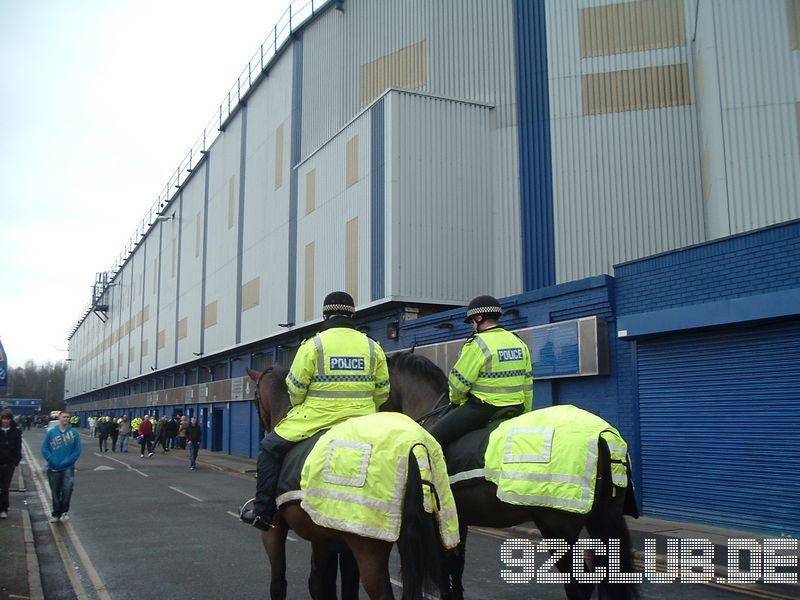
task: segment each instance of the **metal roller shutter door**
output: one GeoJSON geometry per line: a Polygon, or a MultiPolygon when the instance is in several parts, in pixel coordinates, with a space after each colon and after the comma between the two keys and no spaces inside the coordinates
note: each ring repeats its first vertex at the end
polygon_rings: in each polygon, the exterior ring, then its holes
{"type": "Polygon", "coordinates": [[[800,535],[800,319],[769,324],[668,336],[638,343],[637,354],[641,428],[642,500],[645,515],[705,522],[726,526],[795,536],[800,535]]]}

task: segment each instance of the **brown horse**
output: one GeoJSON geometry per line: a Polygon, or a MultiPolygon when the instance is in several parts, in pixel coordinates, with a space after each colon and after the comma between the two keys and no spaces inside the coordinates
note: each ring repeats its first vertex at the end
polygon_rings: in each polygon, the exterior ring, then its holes
{"type": "MultiPolygon", "coordinates": [[[[363,588],[371,600],[394,599],[388,566],[392,543],[327,528],[315,524],[298,503],[282,504],[275,517],[275,528],[262,533],[262,542],[270,561],[271,569],[270,593],[273,600],[287,598],[285,543],[289,528],[312,543],[312,570],[308,585],[312,598],[322,598],[324,591],[321,577],[325,570],[329,544],[344,543],[349,547],[357,562],[363,588]]],[[[424,590],[435,589],[443,590],[446,585],[445,554],[433,516],[425,512],[422,493],[422,482],[413,452],[411,452],[402,515],[402,524],[397,542],[402,572],[403,600],[422,600],[424,590]]],[[[263,428],[269,432],[286,415],[291,406],[285,381],[286,372],[278,367],[272,367],[262,372],[247,369],[248,374],[256,383],[256,401],[263,428]]]]}
{"type": "MultiPolygon", "coordinates": [[[[593,538],[604,540],[620,539],[620,572],[631,572],[633,564],[629,532],[623,514],[635,514],[636,508],[631,494],[626,497],[627,488],[613,486],[610,469],[610,456],[607,446],[601,437],[594,499],[594,503],[588,514],[579,514],[550,508],[510,504],[497,499],[497,486],[489,481],[481,480],[471,485],[454,487],[453,492],[458,512],[461,542],[450,559],[451,598],[463,599],[462,578],[464,567],[467,526],[506,528],[534,520],[544,539],[564,539],[572,548],[584,526],[593,538]]],[[[400,411],[417,420],[422,419],[426,428],[440,416],[441,410],[448,403],[448,384],[446,376],[432,361],[411,351],[392,355],[388,360],[391,388],[390,398],[381,410],[400,411]]],[[[602,583],[599,587],[599,597],[624,599],[634,597],[636,592],[632,585],[602,583]]],[[[578,582],[572,577],[565,583],[566,595],[570,600],[589,599],[595,589],[592,584],[578,582]]],[[[562,573],[571,573],[572,555],[570,551],[555,564],[562,573]]]]}

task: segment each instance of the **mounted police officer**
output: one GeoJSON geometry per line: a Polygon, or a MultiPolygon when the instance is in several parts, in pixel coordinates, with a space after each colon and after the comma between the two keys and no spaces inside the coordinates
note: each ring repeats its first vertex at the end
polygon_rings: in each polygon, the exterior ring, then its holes
{"type": "Polygon", "coordinates": [[[295,444],[348,418],[372,414],[387,400],[389,393],[389,374],[385,355],[379,343],[357,330],[351,320],[355,312],[354,299],[347,292],[336,291],[325,297],[323,308],[324,323],[318,334],[304,341],[299,348],[286,379],[292,408],[288,414],[262,441],[257,467],[257,488],[253,511],[253,525],[261,529],[267,529],[272,525],[276,507],[276,490],[283,458],[295,444]]]}
{"type": "Polygon", "coordinates": [[[499,326],[498,322],[502,314],[500,303],[493,296],[478,296],[469,303],[465,322],[473,325],[474,333],[465,343],[448,377],[451,410],[431,428],[430,432],[443,447],[470,431],[481,428],[499,412],[508,409],[512,417],[531,410],[533,393],[532,367],[529,350],[525,342],[516,335],[499,326]]]}

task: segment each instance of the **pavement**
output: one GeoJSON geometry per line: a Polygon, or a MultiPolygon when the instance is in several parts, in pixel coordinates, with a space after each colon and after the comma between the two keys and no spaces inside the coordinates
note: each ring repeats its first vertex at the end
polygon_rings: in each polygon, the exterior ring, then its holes
{"type": "Polygon", "coordinates": [[[3,575],[0,579],[0,598],[17,599],[43,599],[44,595],[42,590],[41,579],[29,512],[26,497],[25,466],[24,461],[15,471],[11,486],[8,519],[0,520],[0,548],[2,548],[3,575]]]}
{"type": "MultiPolygon", "coordinates": [[[[0,521],[0,546],[3,550],[3,575],[0,579],[0,598],[18,599],[25,598],[44,598],[27,500],[31,490],[26,491],[26,476],[29,488],[34,488],[27,464],[21,464],[15,473],[8,520],[0,521]]],[[[657,563],[663,570],[668,539],[707,539],[714,547],[715,576],[727,577],[726,560],[728,539],[764,539],[761,535],[746,531],[726,529],[700,524],[641,517],[637,519],[627,519],[637,561],[637,570],[641,572],[645,539],[656,539],[657,563]]],[[[211,469],[251,481],[255,480],[256,460],[248,458],[201,450],[197,459],[198,467],[211,469]]],[[[736,586],[727,585],[730,591],[741,591],[751,596],[775,599],[800,598],[800,586],[795,584],[783,584],[736,586]]],[[[505,530],[474,529],[501,539],[526,538],[535,542],[542,537],[532,522],[505,530]]],[[[171,461],[186,463],[186,452],[180,451],[163,454],[158,450],[158,456],[171,461]]]]}

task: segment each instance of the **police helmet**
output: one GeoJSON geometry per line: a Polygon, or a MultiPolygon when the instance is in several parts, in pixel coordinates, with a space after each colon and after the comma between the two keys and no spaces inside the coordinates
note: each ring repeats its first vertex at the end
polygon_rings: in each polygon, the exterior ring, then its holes
{"type": "Polygon", "coordinates": [[[335,291],[330,293],[325,297],[323,307],[323,316],[338,315],[342,315],[352,317],[355,312],[355,304],[351,295],[346,292],[340,291],[335,291]]]}
{"type": "Polygon", "coordinates": [[[502,314],[502,309],[498,300],[492,296],[486,295],[482,295],[471,300],[467,308],[466,318],[463,321],[468,324],[474,317],[478,315],[493,319],[498,319],[502,314]]]}

